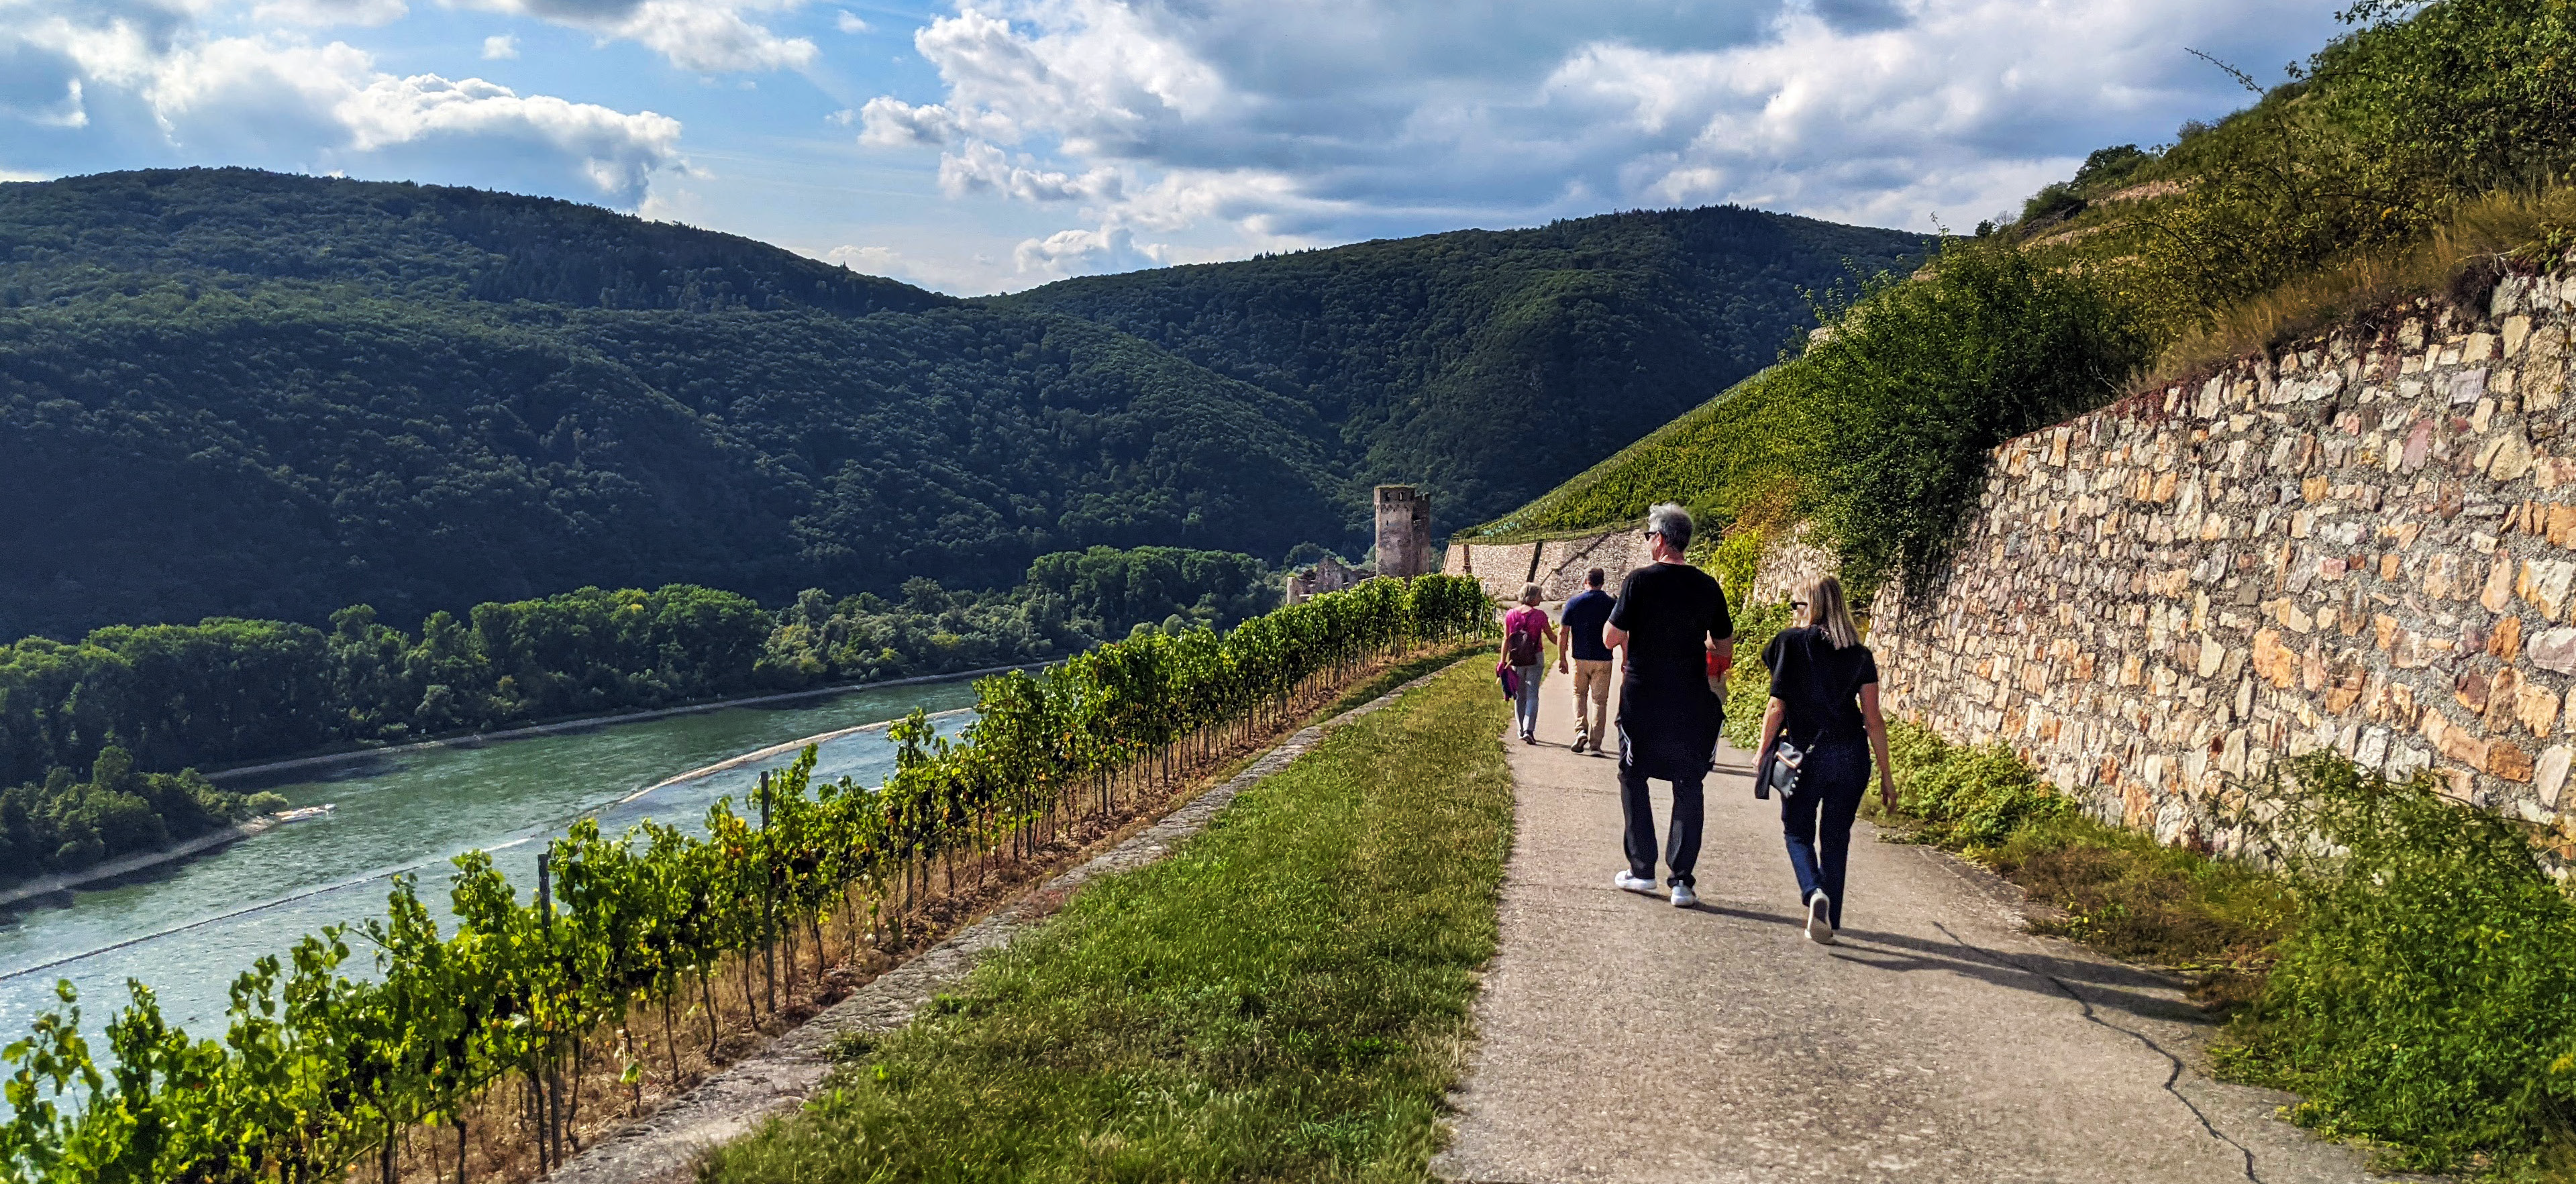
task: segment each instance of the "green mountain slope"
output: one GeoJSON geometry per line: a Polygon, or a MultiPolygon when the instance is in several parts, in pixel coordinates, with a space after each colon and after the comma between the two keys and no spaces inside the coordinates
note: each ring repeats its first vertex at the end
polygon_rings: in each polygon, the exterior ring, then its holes
{"type": "Polygon", "coordinates": [[[267,281],[360,286],[374,293],[417,299],[527,300],[584,307],[772,310],[803,306],[848,314],[920,310],[955,303],[952,299],[885,278],[861,275],[750,239],[634,218],[562,200],[405,183],[365,183],[229,168],[124,172],[0,186],[0,306],[11,307],[168,280],[235,287],[267,281]]]}
{"type": "Polygon", "coordinates": [[[1804,295],[1848,276],[1887,269],[1925,250],[1926,237],[1728,207],[1606,215],[1517,232],[1464,231],[1252,260],[1068,280],[992,302],[998,307],[1068,312],[1135,334],[1218,371],[1301,400],[1338,429],[1353,486],[1395,480],[1431,486],[1440,527],[1481,522],[1514,508],[1771,362],[1793,334],[1813,323],[1804,295]]]}
{"type": "Polygon", "coordinates": [[[1160,543],[1279,556],[1301,541],[1364,548],[1368,484],[1381,479],[1427,483],[1452,524],[1516,502],[1596,460],[1768,358],[1804,314],[1799,290],[1890,259],[1917,239],[1729,209],[1612,216],[1519,233],[1471,232],[1060,285],[1002,300],[960,301],[743,240],[542,198],[228,170],[174,170],[0,185],[0,505],[0,637],[232,614],[317,623],[354,602],[405,626],[434,610],[592,585],[704,584],[780,603],[806,587],[887,593],[920,574],[959,588],[1011,584],[1040,553],[1160,543]]]}

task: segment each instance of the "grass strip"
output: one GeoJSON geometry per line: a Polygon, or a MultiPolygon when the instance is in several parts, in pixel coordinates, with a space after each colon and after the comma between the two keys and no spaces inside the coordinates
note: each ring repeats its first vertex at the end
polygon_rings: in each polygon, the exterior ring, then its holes
{"type": "Polygon", "coordinates": [[[939,997],[911,1026],[876,1043],[846,1046],[843,1068],[814,1104],[716,1155],[704,1173],[713,1182],[1412,1180],[1426,1179],[1443,1095],[1461,1071],[1476,970],[1496,947],[1495,901],[1510,836],[1510,780],[1497,739],[1506,709],[1477,665],[1465,663],[1381,711],[1336,732],[1294,765],[1243,792],[1208,830],[1163,862],[1091,885],[1047,925],[986,962],[957,994],[939,997]]]}
{"type": "Polygon", "coordinates": [[[1310,722],[1330,719],[1388,693],[1407,682],[1445,668],[1470,656],[1495,654],[1499,650],[1495,643],[1477,642],[1447,652],[1431,654],[1403,662],[1366,681],[1311,717],[1310,722]]]}

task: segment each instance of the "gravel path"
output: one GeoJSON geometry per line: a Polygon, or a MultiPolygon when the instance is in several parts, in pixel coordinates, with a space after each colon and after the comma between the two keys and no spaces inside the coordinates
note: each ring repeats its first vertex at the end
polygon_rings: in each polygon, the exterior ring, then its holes
{"type": "MultiPolygon", "coordinates": [[[[1773,804],[1752,799],[1747,755],[1729,750],[1710,780],[1697,909],[1612,889],[1609,879],[1623,864],[1614,758],[1571,753],[1570,680],[1552,674],[1544,690],[1540,747],[1504,737],[1518,791],[1516,836],[1501,905],[1501,947],[1477,1004],[1480,1042],[1439,1171],[1478,1184],[1861,1181],[2242,1182],[2284,1183],[2364,1180],[2360,1152],[2319,1142],[2273,1116],[2289,1096],[2215,1082],[2204,1071],[2212,1023],[2166,978],[2024,931],[2013,887],[1927,847],[1876,843],[1867,822],[1856,828],[1845,933],[1833,948],[1807,943],[1773,804]]],[[[1659,822],[1670,799],[1656,783],[1659,822]]]]}

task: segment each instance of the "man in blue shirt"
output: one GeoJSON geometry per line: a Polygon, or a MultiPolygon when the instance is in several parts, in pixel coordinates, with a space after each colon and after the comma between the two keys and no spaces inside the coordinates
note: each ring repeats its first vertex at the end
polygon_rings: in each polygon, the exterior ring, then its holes
{"type": "Polygon", "coordinates": [[[1612,653],[1602,640],[1602,628],[1610,617],[1617,600],[1602,590],[1607,573],[1597,566],[1586,574],[1587,589],[1567,601],[1561,613],[1562,631],[1575,668],[1572,677],[1577,734],[1572,750],[1579,753],[1588,750],[1600,754],[1606,734],[1606,715],[1612,672],[1612,653]]]}

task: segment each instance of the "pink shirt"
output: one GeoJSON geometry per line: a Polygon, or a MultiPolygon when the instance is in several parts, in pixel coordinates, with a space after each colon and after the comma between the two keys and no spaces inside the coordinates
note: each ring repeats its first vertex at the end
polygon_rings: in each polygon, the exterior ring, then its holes
{"type": "Polygon", "coordinates": [[[1544,609],[1534,606],[1523,606],[1511,610],[1503,617],[1507,636],[1525,631],[1543,637],[1550,620],[1544,609]]]}

